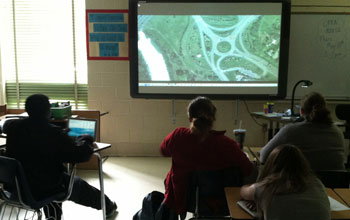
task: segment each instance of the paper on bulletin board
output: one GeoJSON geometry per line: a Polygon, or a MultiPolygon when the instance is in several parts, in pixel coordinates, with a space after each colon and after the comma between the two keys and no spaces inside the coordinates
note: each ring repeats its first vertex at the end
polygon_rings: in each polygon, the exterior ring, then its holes
{"type": "Polygon", "coordinates": [[[129,60],[128,37],[128,10],[86,10],[86,20],[87,42],[87,52],[89,60],[129,60]]]}

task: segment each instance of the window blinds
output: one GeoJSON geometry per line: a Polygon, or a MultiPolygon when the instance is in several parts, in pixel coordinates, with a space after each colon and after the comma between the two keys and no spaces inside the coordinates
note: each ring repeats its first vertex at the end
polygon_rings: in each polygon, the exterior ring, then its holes
{"type": "Polygon", "coordinates": [[[2,14],[0,23],[2,31],[0,34],[0,42],[2,65],[1,67],[6,86],[6,93],[7,103],[9,108],[22,108],[26,97],[34,93],[42,93],[47,95],[52,99],[59,101],[70,101],[75,108],[82,109],[87,108],[87,72],[85,26],[85,1],[77,0],[2,0],[0,4],[2,14]]]}

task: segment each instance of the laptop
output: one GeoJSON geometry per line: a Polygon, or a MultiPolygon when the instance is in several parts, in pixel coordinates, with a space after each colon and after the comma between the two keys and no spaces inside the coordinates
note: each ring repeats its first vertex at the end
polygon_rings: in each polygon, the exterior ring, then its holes
{"type": "Polygon", "coordinates": [[[87,134],[92,136],[94,141],[96,141],[97,131],[97,121],[96,119],[78,118],[70,118],[68,121],[68,126],[69,130],[68,135],[75,138],[81,135],[85,135],[87,134]]]}

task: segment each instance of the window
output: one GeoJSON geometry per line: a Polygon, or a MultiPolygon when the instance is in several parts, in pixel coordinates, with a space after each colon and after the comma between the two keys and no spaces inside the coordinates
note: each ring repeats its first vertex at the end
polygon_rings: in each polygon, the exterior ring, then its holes
{"type": "Polygon", "coordinates": [[[87,74],[86,43],[85,20],[85,1],[77,0],[1,0],[0,5],[0,26],[1,30],[0,35],[0,69],[5,87],[6,100],[9,108],[23,108],[25,99],[30,95],[36,93],[43,93],[50,97],[51,100],[64,101],[70,101],[74,108],[79,109],[83,109],[87,108],[87,74]]]}

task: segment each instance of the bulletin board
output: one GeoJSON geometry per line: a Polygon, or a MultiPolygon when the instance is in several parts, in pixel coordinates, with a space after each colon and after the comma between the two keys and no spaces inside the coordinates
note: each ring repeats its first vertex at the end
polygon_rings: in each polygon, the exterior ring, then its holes
{"type": "Polygon", "coordinates": [[[86,10],[86,24],[87,46],[87,52],[88,60],[129,60],[129,52],[128,19],[128,10],[86,10]]]}

